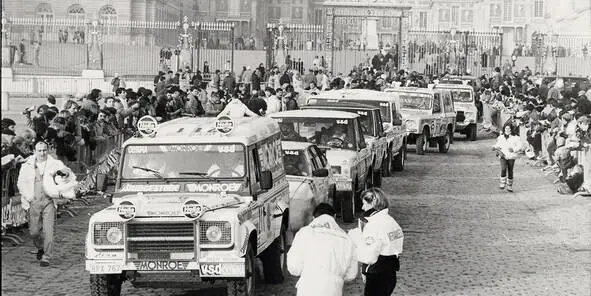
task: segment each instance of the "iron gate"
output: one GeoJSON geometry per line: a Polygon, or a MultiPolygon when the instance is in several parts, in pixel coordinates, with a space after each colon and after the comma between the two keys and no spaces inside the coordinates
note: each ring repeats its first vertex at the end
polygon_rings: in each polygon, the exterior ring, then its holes
{"type": "Polygon", "coordinates": [[[233,72],[234,66],[234,51],[235,47],[234,36],[234,23],[228,22],[199,22],[193,24],[193,26],[196,38],[195,43],[196,50],[194,52],[193,69],[198,69],[205,73],[205,64],[207,62],[210,74],[219,68],[222,72],[228,70],[233,72]]]}
{"type": "Polygon", "coordinates": [[[466,74],[479,76],[486,73],[492,73],[495,67],[500,67],[502,59],[501,55],[502,51],[502,33],[490,32],[459,32],[453,31],[409,31],[408,56],[410,70],[416,71],[421,73],[437,75],[447,71],[456,74],[466,74]]]}
{"type": "Polygon", "coordinates": [[[317,56],[321,60],[319,54],[323,49],[323,28],[319,25],[270,23],[267,26],[267,36],[265,41],[266,55],[266,62],[267,68],[277,65],[280,66],[286,64],[288,68],[297,70],[302,74],[310,67],[317,56]],[[283,47],[285,49],[282,55],[280,52],[283,47]],[[282,61],[277,59],[285,59],[282,61]]]}

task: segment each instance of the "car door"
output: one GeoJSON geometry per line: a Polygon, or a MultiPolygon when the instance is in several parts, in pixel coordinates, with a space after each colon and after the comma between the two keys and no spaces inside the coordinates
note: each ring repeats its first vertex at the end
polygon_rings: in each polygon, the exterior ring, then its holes
{"type": "Polygon", "coordinates": [[[432,120],[432,128],[431,126],[433,136],[436,137],[442,136],[442,126],[444,119],[445,113],[444,113],[441,95],[440,93],[435,93],[433,97],[432,120]]]}
{"type": "Polygon", "coordinates": [[[450,92],[446,91],[447,92],[444,92],[442,97],[443,99],[445,116],[444,114],[444,122],[443,127],[446,128],[448,124],[452,124],[455,128],[456,114],[456,113],[454,109],[453,100],[450,92]]]}
{"type": "Polygon", "coordinates": [[[359,179],[367,182],[368,171],[372,164],[372,153],[369,148],[366,144],[361,128],[361,124],[359,122],[358,117],[355,121],[357,143],[358,157],[357,156],[358,161],[356,165],[358,166],[359,175],[359,179]]]}
{"type": "Polygon", "coordinates": [[[385,157],[388,145],[387,139],[384,132],[383,128],[383,124],[381,118],[380,110],[378,108],[374,113],[373,118],[374,116],[374,129],[376,130],[378,137],[378,146],[379,156],[378,160],[381,162],[385,157]]]}
{"type": "MultiPolygon", "coordinates": [[[[314,181],[315,193],[315,197],[317,198],[317,202],[325,202],[328,195],[328,188],[327,177],[318,177],[312,176],[314,181]]],[[[317,170],[323,168],[322,164],[317,154],[317,152],[314,148],[314,146],[311,146],[306,149],[306,153],[310,156],[310,162],[312,166],[312,172],[317,170]]]]}
{"type": "MultiPolygon", "coordinates": [[[[314,149],[319,157],[320,161],[324,169],[325,167],[328,171],[328,175],[325,179],[328,192],[328,196],[331,197],[331,191],[335,185],[336,184],[332,171],[331,167],[326,157],[326,153],[316,146],[312,146],[312,149],[314,149]]],[[[336,190],[336,188],[333,189],[336,190]]]]}

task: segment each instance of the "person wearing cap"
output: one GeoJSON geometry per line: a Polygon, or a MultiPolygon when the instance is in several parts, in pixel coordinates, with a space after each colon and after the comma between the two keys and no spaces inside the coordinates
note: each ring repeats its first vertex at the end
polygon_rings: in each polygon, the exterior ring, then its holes
{"type": "Polygon", "coordinates": [[[296,285],[298,296],[339,296],[343,294],[344,283],[355,279],[358,272],[358,264],[356,258],[354,243],[344,230],[339,227],[335,220],[336,212],[333,207],[325,203],[321,203],[314,209],[312,222],[298,231],[295,236],[287,255],[287,269],[292,275],[300,277],[296,285]]]}
{"type": "Polygon", "coordinates": [[[401,227],[389,213],[389,202],[386,194],[381,188],[373,188],[365,191],[361,194],[363,217],[359,219],[358,227],[349,231],[349,235],[355,244],[356,248],[357,259],[362,265],[362,275],[365,277],[364,296],[387,296],[391,295],[395,288],[397,280],[396,273],[400,269],[399,257],[403,250],[404,235],[401,227]]]}
{"type": "Polygon", "coordinates": [[[514,174],[513,170],[516,159],[519,157],[519,153],[523,150],[520,139],[515,133],[515,129],[513,129],[511,125],[505,125],[502,130],[501,135],[498,136],[496,143],[493,147],[493,151],[496,151],[500,160],[501,170],[500,182],[499,189],[506,189],[510,192],[513,192],[513,186],[514,174]]]}
{"type": "Polygon", "coordinates": [[[15,121],[9,118],[3,118],[1,122],[2,130],[2,146],[6,145],[10,146],[12,143],[13,138],[16,136],[15,131],[16,125],[15,121]]]}

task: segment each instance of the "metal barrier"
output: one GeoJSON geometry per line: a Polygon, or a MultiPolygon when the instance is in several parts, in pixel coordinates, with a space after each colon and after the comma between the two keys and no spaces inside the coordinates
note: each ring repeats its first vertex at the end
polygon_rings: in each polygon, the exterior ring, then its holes
{"type": "MultiPolygon", "coordinates": [[[[17,163],[13,161],[2,168],[2,238],[10,241],[15,245],[22,243],[22,239],[16,234],[8,233],[10,229],[13,229],[21,226],[27,222],[26,214],[21,205],[21,197],[18,193],[17,183],[20,167],[17,163]]],[[[84,177],[92,171],[93,167],[98,159],[108,154],[114,149],[119,148],[125,139],[124,134],[119,134],[97,144],[96,148],[92,150],[87,146],[83,146],[78,150],[76,161],[69,161],[65,160],[64,164],[69,167],[76,173],[79,178],[84,177]]],[[[67,204],[58,207],[58,216],[62,213],[66,213],[72,216],[76,215],[72,210],[68,209],[67,204]]],[[[88,205],[87,201],[82,198],[77,200],[81,201],[83,204],[88,205]]]]}

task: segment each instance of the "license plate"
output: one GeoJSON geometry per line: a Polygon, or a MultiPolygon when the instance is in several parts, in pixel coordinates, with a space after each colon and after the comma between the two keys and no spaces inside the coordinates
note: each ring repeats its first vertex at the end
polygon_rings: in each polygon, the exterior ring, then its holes
{"type": "Polygon", "coordinates": [[[351,182],[338,182],[337,181],[336,186],[337,191],[350,191],[352,190],[352,186],[351,182]]]}
{"type": "Polygon", "coordinates": [[[122,272],[122,267],[124,266],[120,263],[116,262],[87,262],[86,264],[86,268],[90,273],[91,274],[118,274],[122,272]]]}

